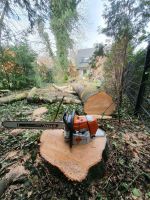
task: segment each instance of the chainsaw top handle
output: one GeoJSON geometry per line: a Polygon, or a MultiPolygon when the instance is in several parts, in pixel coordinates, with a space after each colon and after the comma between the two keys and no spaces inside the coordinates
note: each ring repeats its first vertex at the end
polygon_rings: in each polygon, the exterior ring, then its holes
{"type": "Polygon", "coordinates": [[[78,111],[73,111],[72,114],[68,114],[66,111],[63,116],[63,120],[65,125],[66,130],[69,131],[69,140],[70,148],[72,148],[73,140],[73,133],[75,132],[74,127],[74,119],[75,115],[79,115],[78,111]]]}
{"type": "Polygon", "coordinates": [[[66,111],[63,116],[63,120],[64,124],[68,127],[69,131],[71,129],[73,129],[73,124],[74,126],[73,122],[74,124],[74,119],[75,115],[79,115],[78,111],[75,110],[71,113],[73,114],[68,114],[66,111]]]}

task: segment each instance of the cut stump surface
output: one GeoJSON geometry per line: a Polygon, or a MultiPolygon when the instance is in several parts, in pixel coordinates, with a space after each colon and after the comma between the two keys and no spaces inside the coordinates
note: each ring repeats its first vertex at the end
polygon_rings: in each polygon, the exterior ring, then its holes
{"type": "Polygon", "coordinates": [[[102,160],[102,155],[104,150],[106,146],[106,137],[97,137],[93,139],[90,143],[82,145],[74,145],[71,150],[68,144],[64,142],[64,135],[63,130],[58,129],[60,130],[47,130],[42,133],[40,140],[41,143],[40,148],[40,152],[42,157],[47,161],[54,166],[58,168],[64,173],[66,177],[73,181],[78,181],[80,182],[85,179],[87,175],[90,168],[98,163],[102,160]]]}

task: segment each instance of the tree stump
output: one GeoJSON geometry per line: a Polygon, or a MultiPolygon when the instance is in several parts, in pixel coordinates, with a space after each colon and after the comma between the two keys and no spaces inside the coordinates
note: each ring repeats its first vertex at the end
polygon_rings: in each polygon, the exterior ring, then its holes
{"type": "MultiPolygon", "coordinates": [[[[106,136],[102,137],[97,137],[93,138],[91,142],[87,144],[73,145],[73,146],[70,150],[69,144],[64,141],[64,135],[63,131],[65,130],[47,130],[42,133],[40,140],[41,144],[40,145],[40,153],[42,157],[52,165],[58,168],[69,180],[81,182],[85,179],[90,169],[91,168],[102,161],[104,161],[104,152],[106,148],[106,145],[107,141],[106,136]]],[[[104,173],[104,169],[102,167],[102,173],[104,173]]]]}

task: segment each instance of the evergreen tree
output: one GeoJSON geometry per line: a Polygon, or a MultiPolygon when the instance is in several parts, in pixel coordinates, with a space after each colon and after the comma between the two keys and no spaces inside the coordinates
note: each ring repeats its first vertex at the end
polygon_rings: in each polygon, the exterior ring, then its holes
{"type": "Polygon", "coordinates": [[[59,64],[66,73],[68,65],[68,60],[67,58],[68,54],[68,50],[71,46],[73,41],[72,40],[70,36],[70,34],[74,27],[77,20],[78,20],[77,7],[77,6],[81,0],[70,0],[68,1],[64,0],[60,0],[54,1],[56,0],[51,0],[50,3],[50,10],[51,8],[50,17],[50,23],[52,31],[55,37],[56,42],[57,54],[59,64]]]}

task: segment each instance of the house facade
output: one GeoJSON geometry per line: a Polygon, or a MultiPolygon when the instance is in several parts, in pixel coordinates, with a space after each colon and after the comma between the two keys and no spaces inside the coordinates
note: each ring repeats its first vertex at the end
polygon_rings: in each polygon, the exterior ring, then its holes
{"type": "Polygon", "coordinates": [[[77,69],[79,73],[79,74],[82,78],[82,76],[89,73],[90,71],[90,67],[89,63],[90,59],[92,56],[94,52],[94,48],[87,48],[85,49],[79,49],[76,56],[76,63],[77,69]]]}

